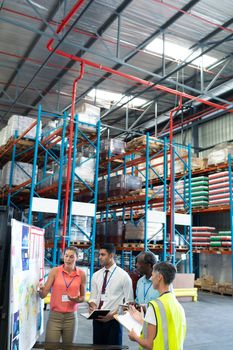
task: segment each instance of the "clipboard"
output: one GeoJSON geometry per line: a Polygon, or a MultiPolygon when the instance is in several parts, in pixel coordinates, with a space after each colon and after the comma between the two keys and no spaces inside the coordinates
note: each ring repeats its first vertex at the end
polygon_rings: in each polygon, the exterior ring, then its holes
{"type": "Polygon", "coordinates": [[[81,315],[87,319],[96,319],[100,316],[106,316],[110,311],[110,309],[97,309],[95,310],[91,313],[81,313],[81,315]]]}
{"type": "Polygon", "coordinates": [[[122,315],[117,315],[119,314],[114,315],[114,318],[120,323],[129,331],[134,330],[137,335],[140,336],[141,332],[143,328],[143,325],[136,321],[129,313],[130,312],[126,312],[126,313],[122,315]]]}

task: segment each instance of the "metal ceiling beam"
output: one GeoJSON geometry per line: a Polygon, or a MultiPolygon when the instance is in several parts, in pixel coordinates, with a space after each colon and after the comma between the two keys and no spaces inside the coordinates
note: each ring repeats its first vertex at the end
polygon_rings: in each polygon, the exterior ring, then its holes
{"type": "MultiPolygon", "coordinates": [[[[125,8],[134,0],[124,0],[122,3],[114,12],[97,31],[97,36],[102,36],[102,35],[110,26],[116,19],[121,12],[125,10],[125,8]]],[[[67,70],[71,68],[76,62],[74,61],[70,61],[57,75],[46,88],[46,89],[43,90],[42,95],[46,95],[67,72],[67,70]]],[[[86,44],[85,45],[86,48],[90,48],[98,39],[99,38],[90,38],[86,44]]],[[[37,105],[40,101],[42,96],[38,96],[32,103],[33,106],[37,105]]],[[[81,50],[77,50],[79,51],[74,55],[77,56],[82,57],[85,53],[85,52],[81,50]]],[[[28,114],[30,112],[30,108],[25,111],[25,114],[28,114]]],[[[71,106],[70,104],[68,107],[63,110],[64,111],[70,108],[71,106]]]]}
{"type": "MultiPolygon", "coordinates": [[[[185,14],[181,12],[178,12],[174,15],[167,21],[158,29],[153,33],[139,45],[134,49],[126,56],[124,58],[124,62],[127,62],[126,63],[135,56],[138,52],[138,51],[143,49],[144,48],[153,40],[158,36],[171,25],[181,17],[185,14]]],[[[110,73],[106,73],[106,74],[96,82],[89,88],[76,99],[76,103],[84,97],[87,93],[100,84],[106,80],[104,79],[106,79],[112,75],[110,73]]],[[[185,11],[186,11],[190,10],[193,6],[199,2],[201,0],[192,0],[187,4],[180,10],[185,11]]],[[[123,66],[122,64],[118,63],[111,69],[117,70],[123,66]]],[[[65,111],[70,108],[71,105],[69,105],[63,110],[65,111]]]]}
{"type": "MultiPolygon", "coordinates": [[[[200,40],[189,49],[194,49],[199,46],[202,45],[208,40],[223,30],[220,28],[218,28],[213,31],[200,40]]],[[[233,24],[233,18],[232,18],[226,22],[221,26],[223,27],[227,27],[232,24],[233,24]]],[[[147,88],[136,94],[132,99],[140,96],[150,89],[147,88]]],[[[161,83],[163,81],[168,77],[173,74],[174,74],[174,69],[172,72],[163,77],[163,79],[158,81],[157,83],[161,83]]],[[[183,68],[189,64],[187,62],[185,65],[179,66],[176,69],[175,73],[182,69],[183,68]]],[[[130,93],[134,90],[135,90],[135,87],[130,87],[132,88],[127,89],[125,93],[126,95],[130,93]]],[[[113,110],[110,112],[114,112],[122,107],[125,104],[121,104],[123,105],[118,106],[113,110]]],[[[155,69],[154,73],[157,74],[161,72],[163,68],[160,68],[156,70],[155,69]]],[[[143,79],[148,80],[152,78],[152,76],[148,75],[143,79]]],[[[227,38],[224,39],[224,41],[228,41],[230,39],[226,39],[229,37],[232,37],[232,33],[227,38]]],[[[220,42],[218,41],[219,42],[214,44],[214,47],[219,46],[220,42]]],[[[171,64],[170,62],[166,65],[165,69],[167,69],[171,64]]],[[[125,118],[123,116],[116,121],[120,121],[125,118]]],[[[162,96],[165,94],[163,93],[162,93],[158,96],[162,96]]],[[[186,82],[191,79],[189,77],[186,81],[186,82]]],[[[221,40],[221,44],[223,41],[221,40]]],[[[192,76],[195,76],[196,72],[195,74],[192,76]]]]}
{"type": "MultiPolygon", "coordinates": [[[[6,84],[3,90],[6,91],[13,81],[24,63],[26,58],[28,58],[33,50],[40,39],[41,38],[41,34],[40,32],[44,32],[46,30],[47,26],[48,25],[44,23],[40,26],[39,31],[39,33],[37,33],[35,37],[29,45],[23,56],[25,58],[24,59],[21,59],[18,64],[13,73],[6,84]]],[[[58,10],[64,1],[65,0],[60,0],[59,2],[58,0],[49,13],[46,19],[46,22],[50,21],[55,15],[58,10]]],[[[0,93],[0,98],[2,97],[2,93],[0,93]]]]}
{"type": "MultiPolygon", "coordinates": [[[[76,18],[72,24],[67,30],[63,36],[59,41],[54,49],[54,51],[50,52],[50,53],[37,70],[34,74],[30,80],[19,94],[15,99],[13,103],[7,112],[7,113],[4,114],[3,119],[7,116],[8,113],[10,113],[14,106],[17,102],[19,98],[23,95],[26,90],[30,85],[35,78],[43,68],[52,56],[54,53],[54,52],[60,45],[74,28],[76,24],[79,19],[83,14],[88,9],[92,2],[92,0],[89,0],[89,1],[81,12],[79,16],[76,18]]],[[[43,93],[42,91],[42,95],[43,97],[43,93]]],[[[40,99],[42,98],[40,95],[40,99]]],[[[30,111],[32,108],[28,110],[30,111]]]]}

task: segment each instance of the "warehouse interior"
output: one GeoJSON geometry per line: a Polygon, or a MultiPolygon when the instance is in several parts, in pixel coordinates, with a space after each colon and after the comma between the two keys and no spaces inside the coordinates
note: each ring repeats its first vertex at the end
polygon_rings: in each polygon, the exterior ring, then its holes
{"type": "MultiPolygon", "coordinates": [[[[137,254],[144,250],[153,252],[160,261],[172,261],[181,277],[174,285],[177,296],[190,299],[184,307],[191,325],[198,332],[195,315],[206,307],[211,318],[210,304],[216,309],[218,302],[222,307],[223,315],[228,312],[233,291],[233,258],[232,254],[233,228],[232,166],[233,156],[233,78],[232,74],[233,2],[228,0],[223,3],[211,0],[1,0],[0,5],[0,205],[0,279],[1,283],[0,304],[1,334],[7,327],[8,302],[11,276],[9,250],[13,246],[9,239],[12,219],[44,229],[43,276],[63,261],[64,248],[71,245],[79,249],[79,264],[86,273],[88,293],[93,273],[99,268],[98,257],[100,245],[107,241],[116,246],[116,263],[129,273],[133,280],[138,277],[135,268],[137,254]]],[[[206,341],[203,331],[198,344],[189,326],[186,349],[220,349],[220,344],[213,329],[212,342],[206,341]]],[[[221,348],[230,349],[230,337],[221,348]]],[[[126,336],[127,346],[135,349],[126,336]]],[[[220,326],[218,321],[211,328],[220,326]]]]}

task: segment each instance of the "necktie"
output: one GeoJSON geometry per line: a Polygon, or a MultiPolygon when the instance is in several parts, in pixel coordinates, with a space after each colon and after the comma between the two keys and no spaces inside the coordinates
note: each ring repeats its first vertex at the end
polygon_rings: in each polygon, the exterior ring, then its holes
{"type": "MultiPolygon", "coordinates": [[[[105,270],[105,274],[102,286],[101,295],[106,293],[105,292],[105,291],[107,283],[107,278],[109,270],[105,270]]],[[[102,306],[104,302],[105,301],[101,300],[100,301],[98,308],[99,309],[101,309],[102,306]]]]}

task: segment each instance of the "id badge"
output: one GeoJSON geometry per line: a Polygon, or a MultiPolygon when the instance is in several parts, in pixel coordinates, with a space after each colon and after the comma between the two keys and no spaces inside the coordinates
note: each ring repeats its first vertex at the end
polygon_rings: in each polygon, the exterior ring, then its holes
{"type": "Polygon", "coordinates": [[[62,295],[62,302],[68,302],[69,300],[68,295],[62,295]]]}
{"type": "Polygon", "coordinates": [[[105,294],[101,294],[101,301],[105,302],[106,300],[107,302],[107,295],[105,294]]]}

